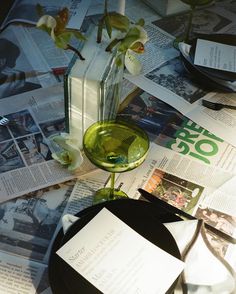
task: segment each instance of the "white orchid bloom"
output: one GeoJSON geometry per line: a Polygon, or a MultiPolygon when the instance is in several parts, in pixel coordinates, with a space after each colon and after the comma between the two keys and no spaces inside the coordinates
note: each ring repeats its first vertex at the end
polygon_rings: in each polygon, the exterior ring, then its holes
{"type": "Polygon", "coordinates": [[[139,53],[143,53],[144,49],[144,44],[148,41],[148,37],[147,33],[142,26],[138,25],[135,25],[135,27],[138,31],[139,32],[139,36],[137,38],[129,47],[126,52],[124,61],[127,69],[132,75],[139,75],[142,69],[142,65],[140,61],[138,60],[137,56],[139,53]]]}
{"type": "Polygon", "coordinates": [[[142,42],[140,43],[145,44],[148,40],[148,35],[146,31],[143,27],[139,25],[135,25],[135,26],[139,31],[140,35],[138,40],[135,42],[142,42]]]}
{"type": "Polygon", "coordinates": [[[126,68],[130,74],[135,75],[141,74],[140,73],[142,69],[142,65],[141,62],[137,59],[135,55],[131,49],[128,49],[126,52],[125,56],[125,60],[124,60],[126,68]]]}
{"type": "Polygon", "coordinates": [[[43,15],[38,21],[36,25],[36,27],[40,28],[47,32],[51,37],[55,42],[55,34],[54,32],[57,25],[57,22],[55,18],[49,15],[43,15]]]}
{"type": "Polygon", "coordinates": [[[79,146],[79,141],[74,138],[70,135],[66,133],[61,133],[61,135],[55,136],[52,139],[56,144],[62,148],[62,151],[54,153],[52,153],[52,157],[63,165],[67,166],[69,171],[73,171],[77,169],[82,163],[83,161],[83,157],[81,152],[78,146],[79,146]]]}

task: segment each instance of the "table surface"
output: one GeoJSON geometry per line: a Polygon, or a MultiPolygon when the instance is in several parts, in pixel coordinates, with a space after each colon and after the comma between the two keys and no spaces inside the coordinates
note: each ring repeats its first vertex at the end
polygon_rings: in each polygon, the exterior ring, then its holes
{"type": "MultiPolygon", "coordinates": [[[[12,259],[12,255],[16,255],[23,256],[32,260],[32,266],[38,266],[35,261],[42,264],[41,270],[45,268],[52,243],[51,242],[58,230],[57,226],[60,221],[60,218],[68,202],[69,197],[76,181],[72,179],[62,183],[58,183],[53,186],[44,188],[1,204],[0,205],[0,226],[2,231],[0,234],[0,249],[3,253],[3,262],[11,261],[26,267],[27,263],[25,259],[12,259]]],[[[41,280],[37,285],[37,293],[48,294],[50,293],[47,280],[47,270],[46,268],[41,280]]],[[[5,1],[0,11],[0,24],[10,7],[14,1],[5,1]]],[[[81,205],[80,209],[86,208],[92,204],[91,192],[86,200],[79,197],[77,199],[81,205]]],[[[35,289],[35,285],[27,285],[29,293],[34,293],[35,289]]],[[[228,248],[228,244],[221,240],[221,250],[228,248]]],[[[81,186],[81,195],[87,184],[85,179],[81,186]]],[[[75,204],[75,211],[73,211],[73,204],[71,210],[74,214],[78,207],[75,204]]],[[[91,186],[91,176],[88,181],[91,186]]],[[[15,268],[11,268],[12,274],[15,268]]],[[[16,137],[19,142],[18,135],[16,135],[16,137]]],[[[96,185],[100,185],[94,183],[96,190],[96,185]]],[[[104,179],[103,177],[100,184],[104,179]]],[[[39,178],[35,180],[41,180],[39,178]]],[[[1,85],[0,92],[1,94],[1,85]]],[[[1,165],[1,157],[0,162],[1,165]]]]}

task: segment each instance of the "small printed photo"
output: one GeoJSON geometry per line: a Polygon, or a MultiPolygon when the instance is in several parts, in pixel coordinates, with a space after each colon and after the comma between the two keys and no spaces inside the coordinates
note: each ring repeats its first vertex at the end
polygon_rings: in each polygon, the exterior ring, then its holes
{"type": "Polygon", "coordinates": [[[6,141],[7,140],[12,139],[11,135],[7,127],[1,127],[0,130],[0,142],[6,141]]]}
{"type": "Polygon", "coordinates": [[[11,253],[20,255],[42,261],[47,251],[59,221],[65,208],[70,193],[66,192],[69,189],[65,187],[63,192],[58,191],[57,187],[52,186],[50,191],[43,189],[38,190],[31,193],[31,197],[28,195],[11,200],[0,204],[0,249],[11,253]]]}
{"type": "Polygon", "coordinates": [[[12,133],[14,137],[18,137],[27,135],[28,134],[39,132],[39,129],[36,124],[32,116],[28,110],[23,110],[18,112],[7,115],[6,117],[13,123],[9,125],[9,128],[12,133]]]}
{"type": "Polygon", "coordinates": [[[23,155],[25,160],[29,166],[33,164],[44,162],[49,160],[52,159],[50,150],[41,133],[33,135],[32,135],[17,139],[17,143],[23,155]]]}
{"type": "Polygon", "coordinates": [[[206,235],[209,242],[216,252],[223,258],[224,258],[227,252],[228,246],[229,248],[229,243],[222,238],[212,233],[208,230],[206,235]]]}
{"type": "Polygon", "coordinates": [[[29,61],[27,56],[15,35],[12,30],[12,32],[8,34],[7,38],[3,37],[0,38],[0,52],[1,60],[5,61],[0,63],[0,78],[2,82],[1,85],[0,99],[25,92],[37,89],[41,87],[37,78],[35,77],[27,78],[25,73],[33,70],[32,66],[29,61]]]}
{"type": "Polygon", "coordinates": [[[187,101],[192,104],[201,98],[205,96],[208,92],[196,83],[193,82],[189,77],[189,73],[185,70],[179,57],[176,57],[166,62],[158,68],[145,75],[145,77],[174,93],[187,101]]]}
{"type": "Polygon", "coordinates": [[[231,236],[233,236],[236,225],[236,217],[232,216],[208,207],[202,208],[204,207],[199,207],[196,212],[196,217],[202,219],[207,223],[211,225],[221,231],[222,231],[231,236]]]}
{"type": "Polygon", "coordinates": [[[4,142],[0,143],[0,173],[8,172],[9,171],[20,168],[25,166],[23,161],[20,155],[14,142],[14,141],[10,140],[12,141],[4,142]]]}
{"type": "Polygon", "coordinates": [[[144,189],[160,199],[184,211],[189,212],[194,208],[198,201],[202,193],[204,188],[198,185],[164,172],[158,169],[155,169],[152,175],[146,184],[144,189]]]}
{"type": "Polygon", "coordinates": [[[62,132],[65,132],[65,119],[63,118],[61,119],[55,120],[43,123],[40,123],[39,125],[45,137],[47,138],[53,135],[58,135],[62,132]]]}

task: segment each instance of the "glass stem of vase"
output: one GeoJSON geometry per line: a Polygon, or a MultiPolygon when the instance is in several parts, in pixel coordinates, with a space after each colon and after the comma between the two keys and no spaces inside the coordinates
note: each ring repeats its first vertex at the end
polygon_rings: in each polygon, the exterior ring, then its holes
{"type": "Polygon", "coordinates": [[[115,173],[111,173],[110,180],[110,198],[113,199],[114,197],[114,191],[115,187],[114,189],[115,181],[115,173]]]}

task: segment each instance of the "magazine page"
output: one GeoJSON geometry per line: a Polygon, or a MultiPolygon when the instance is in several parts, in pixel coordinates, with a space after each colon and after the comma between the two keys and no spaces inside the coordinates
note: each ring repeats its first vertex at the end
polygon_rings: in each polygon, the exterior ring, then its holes
{"type": "Polygon", "coordinates": [[[58,11],[65,7],[69,8],[69,17],[68,28],[79,29],[82,23],[87,11],[90,4],[90,0],[79,0],[81,1],[73,0],[58,0],[51,3],[46,0],[16,0],[13,5],[1,26],[1,30],[11,23],[16,22],[32,24],[36,24],[39,18],[39,16],[36,9],[36,5],[39,4],[44,8],[45,14],[48,14],[54,16],[58,13],[58,11]]]}
{"type": "MultiPolygon", "coordinates": [[[[148,33],[151,37],[145,54],[139,58],[145,64],[142,74],[137,76],[126,75],[126,78],[147,92],[174,107],[187,117],[217,136],[236,147],[235,130],[236,115],[233,110],[227,109],[223,109],[219,111],[210,110],[202,106],[202,99],[204,99],[216,102],[235,105],[235,93],[231,93],[224,91],[216,92],[216,88],[210,88],[203,85],[196,81],[185,68],[182,61],[179,50],[173,48],[176,37],[181,38],[185,31],[185,27],[188,17],[188,13],[183,13],[156,20],[145,26],[148,33]],[[156,48],[151,55],[149,52],[149,47],[156,48]]],[[[203,10],[198,10],[194,13],[193,28],[193,32],[196,33],[228,33],[232,27],[235,27],[235,14],[225,10],[217,6],[218,1],[215,5],[203,10]]]]}
{"type": "Polygon", "coordinates": [[[180,153],[190,158],[195,159],[212,166],[216,166],[229,172],[236,173],[236,148],[217,136],[202,127],[182,114],[172,106],[164,102],[160,99],[139,88],[134,88],[126,79],[124,83],[126,91],[126,96],[121,103],[118,117],[124,119],[128,119],[136,123],[144,129],[148,133],[150,140],[156,144],[180,153]]]}
{"type": "Polygon", "coordinates": [[[0,176],[0,202],[2,202],[35,190],[71,179],[92,169],[93,167],[88,160],[84,160],[84,162],[76,173],[69,172],[66,168],[62,167],[59,163],[52,159],[52,152],[56,152],[56,146],[52,145],[50,138],[54,135],[59,134],[65,130],[64,95],[62,83],[50,88],[45,88],[10,97],[5,99],[0,99],[0,109],[5,111],[0,114],[7,117],[10,121],[9,125],[0,129],[0,153],[1,157],[0,176]]]}

